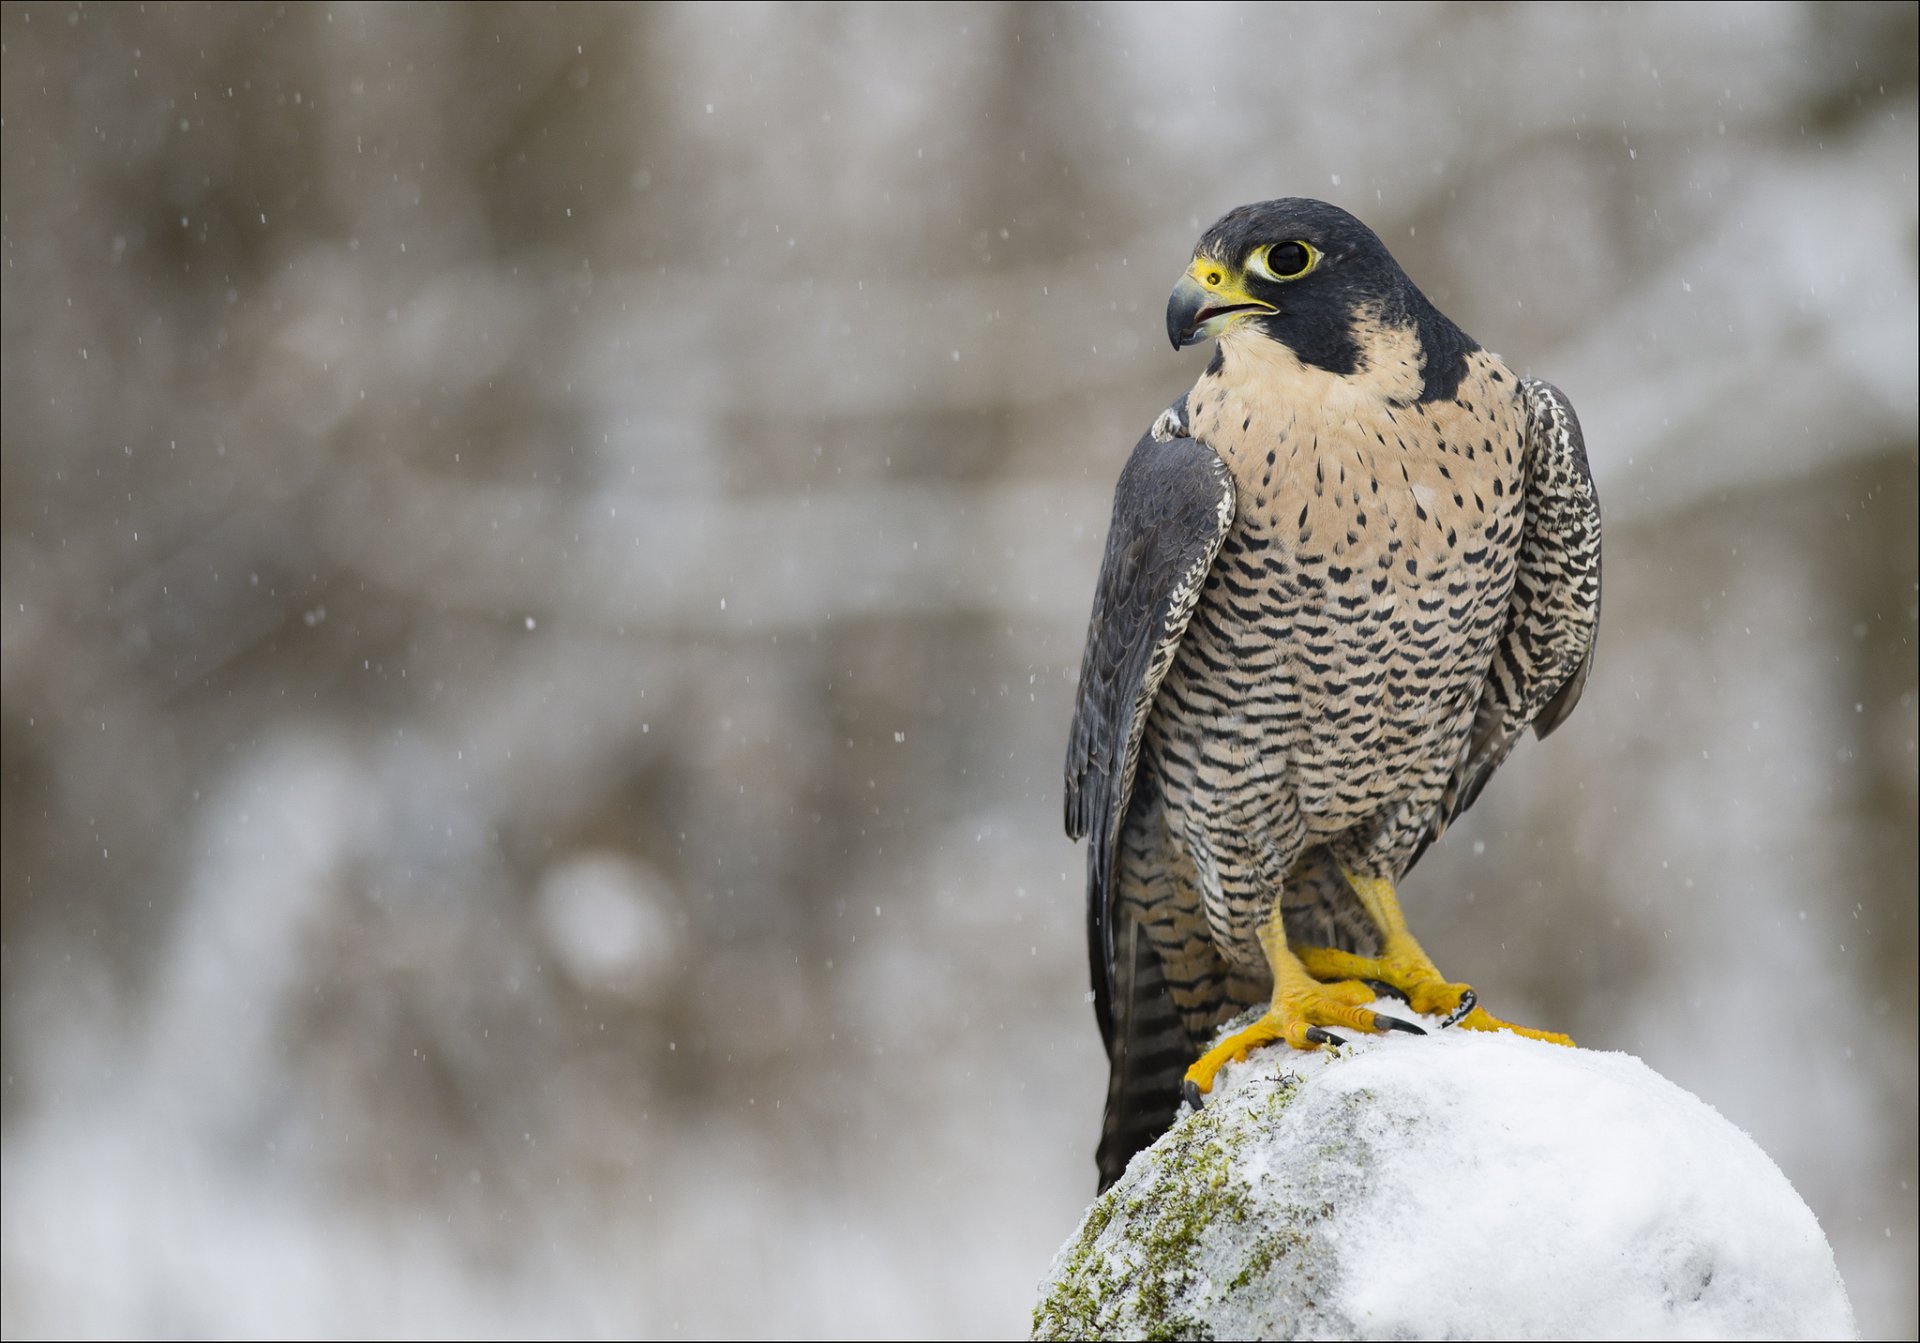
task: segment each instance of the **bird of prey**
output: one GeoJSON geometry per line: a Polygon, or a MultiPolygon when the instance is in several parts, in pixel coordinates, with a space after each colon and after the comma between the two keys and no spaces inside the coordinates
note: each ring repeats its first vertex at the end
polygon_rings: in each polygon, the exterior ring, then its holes
{"type": "Polygon", "coordinates": [[[1206,371],[1137,444],[1119,480],[1086,643],[1066,764],[1066,831],[1088,843],[1088,927],[1095,1007],[1112,1067],[1098,1162],[1103,1189],[1174,1119],[1183,1092],[1197,1104],[1224,1063],[1272,1041],[1304,1049],[1345,1042],[1336,1032],[1420,1028],[1367,1007],[1384,992],[1452,1025],[1572,1042],[1492,1018],[1465,984],[1447,981],[1408,930],[1395,889],[1429,844],[1466,809],[1528,728],[1544,738],[1574,709],[1591,666],[1600,602],[1600,517],[1580,430],[1569,400],[1549,383],[1517,376],[1434,307],[1364,223],[1327,203],[1292,197],[1233,209],[1204,233],[1167,306],[1167,331],[1175,348],[1218,339],[1206,371]],[[1220,1023],[1257,1004],[1267,1008],[1252,1026],[1201,1052],[1220,1023]]]}

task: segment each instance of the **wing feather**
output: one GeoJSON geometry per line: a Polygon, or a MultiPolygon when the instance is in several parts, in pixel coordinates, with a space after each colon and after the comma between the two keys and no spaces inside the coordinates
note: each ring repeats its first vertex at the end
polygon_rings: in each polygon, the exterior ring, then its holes
{"type": "Polygon", "coordinates": [[[1147,714],[1190,618],[1200,590],[1234,516],[1234,485],[1224,463],[1211,449],[1184,434],[1184,397],[1136,446],[1120,476],[1083,659],[1065,770],[1065,827],[1070,838],[1089,838],[1088,915],[1089,949],[1097,1013],[1105,1040],[1112,1040],[1114,860],[1129,801],[1147,714]]]}
{"type": "Polygon", "coordinates": [[[1543,739],[1569,716],[1581,696],[1592,665],[1600,608],[1601,545],[1599,505],[1577,416],[1565,395],[1545,381],[1523,379],[1519,389],[1527,405],[1525,515],[1517,571],[1506,627],[1487,677],[1468,744],[1421,851],[1472,804],[1529,726],[1543,739]]]}

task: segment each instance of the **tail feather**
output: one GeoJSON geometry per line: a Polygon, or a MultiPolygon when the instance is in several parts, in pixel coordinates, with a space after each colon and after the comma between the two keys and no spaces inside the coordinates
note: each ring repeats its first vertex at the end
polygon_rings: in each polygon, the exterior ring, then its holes
{"type": "MultiPolygon", "coordinates": [[[[1189,949],[1204,962],[1176,964],[1175,971],[1182,981],[1216,983],[1217,997],[1181,1010],[1171,994],[1165,964],[1129,903],[1117,904],[1108,1011],[1105,1017],[1111,1073],[1097,1161],[1102,1191],[1119,1179],[1133,1155],[1150,1144],[1171,1125],[1179,1109],[1182,1077],[1220,1026],[1243,1010],[1270,1001],[1272,978],[1254,967],[1230,965],[1209,947],[1189,949]]],[[[1370,920],[1328,849],[1314,845],[1300,860],[1288,877],[1283,904],[1286,927],[1291,941],[1369,955],[1378,954],[1377,939],[1370,920]]]]}
{"type": "Polygon", "coordinates": [[[1125,917],[1116,942],[1110,1082],[1097,1158],[1101,1191],[1115,1183],[1134,1154],[1152,1143],[1173,1121],[1181,1099],[1180,1081],[1199,1051],[1173,1002],[1159,957],[1135,921],[1125,917]]]}

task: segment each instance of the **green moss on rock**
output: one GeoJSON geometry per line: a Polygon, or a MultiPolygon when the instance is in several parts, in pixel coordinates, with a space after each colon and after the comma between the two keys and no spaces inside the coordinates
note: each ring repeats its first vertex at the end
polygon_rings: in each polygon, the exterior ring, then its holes
{"type": "Polygon", "coordinates": [[[1233,1105],[1217,1104],[1183,1119],[1163,1140],[1138,1158],[1125,1177],[1097,1200],[1059,1260],[1033,1318],[1034,1339],[1117,1337],[1152,1339],[1211,1339],[1221,1294],[1260,1290],[1281,1263],[1301,1256],[1311,1245],[1303,1227],[1320,1218],[1319,1208],[1297,1204],[1298,1220],[1264,1211],[1249,1182],[1248,1146],[1260,1140],[1280,1119],[1296,1088],[1285,1080],[1233,1105]],[[1234,1247],[1240,1266],[1228,1281],[1218,1282],[1218,1249],[1223,1239],[1234,1247]]]}

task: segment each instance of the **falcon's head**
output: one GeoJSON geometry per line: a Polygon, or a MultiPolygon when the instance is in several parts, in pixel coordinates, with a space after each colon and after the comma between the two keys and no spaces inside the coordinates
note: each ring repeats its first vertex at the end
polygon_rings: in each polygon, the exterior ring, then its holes
{"type": "Polygon", "coordinates": [[[1452,395],[1475,343],[1436,310],[1402,270],[1375,233],[1345,210],[1311,198],[1285,198],[1235,208],[1207,230],[1195,248],[1192,263],[1171,294],[1167,312],[1167,330],[1175,349],[1217,337],[1264,338],[1285,346],[1302,362],[1343,376],[1362,368],[1372,335],[1384,328],[1414,327],[1424,355],[1425,385],[1422,400],[1452,395]]]}

